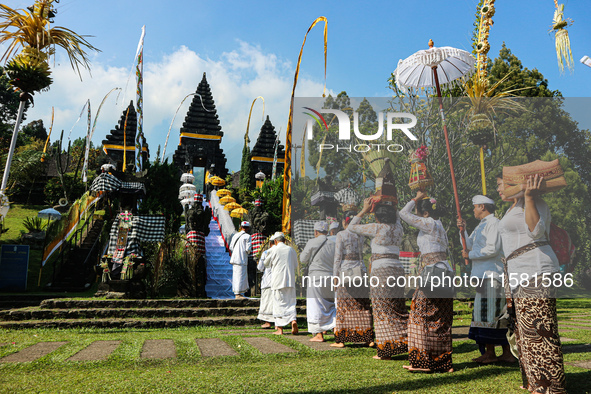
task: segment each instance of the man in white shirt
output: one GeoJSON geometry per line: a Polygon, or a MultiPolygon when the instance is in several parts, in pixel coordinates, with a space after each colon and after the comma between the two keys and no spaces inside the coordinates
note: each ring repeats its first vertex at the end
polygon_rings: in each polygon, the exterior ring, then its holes
{"type": "MultiPolygon", "coordinates": [[[[498,361],[515,362],[516,360],[511,353],[506,337],[506,329],[496,329],[496,323],[495,318],[500,315],[505,304],[504,289],[501,285],[500,276],[503,272],[501,237],[498,230],[499,219],[494,216],[495,206],[494,200],[482,195],[475,195],[472,200],[474,207],[474,218],[481,220],[479,224],[470,235],[465,232],[466,246],[467,250],[463,251],[463,257],[472,260],[471,277],[477,277],[482,284],[476,288],[477,292],[475,298],[473,315],[469,335],[469,339],[474,339],[480,348],[482,355],[472,360],[484,364],[493,363],[498,361]],[[501,345],[503,350],[502,356],[497,357],[495,353],[495,345],[501,345]]],[[[464,220],[458,221],[458,227],[466,224],[464,220]]]]}
{"type": "Polygon", "coordinates": [[[314,230],[315,238],[309,240],[304,249],[300,255],[300,261],[309,267],[307,277],[303,278],[302,285],[307,288],[306,304],[308,331],[314,335],[309,341],[320,342],[324,342],[323,334],[335,327],[336,321],[335,295],[331,285],[334,261],[335,247],[335,243],[327,238],[328,228],[328,224],[324,221],[317,221],[314,226],[314,230]]]}
{"type": "Polygon", "coordinates": [[[273,313],[273,299],[271,285],[272,272],[270,267],[265,267],[264,263],[269,253],[275,246],[274,241],[276,235],[272,235],[269,240],[270,248],[262,252],[260,259],[257,266],[258,271],[263,273],[261,280],[261,293],[259,313],[257,319],[264,321],[260,328],[272,328],[272,322],[274,322],[273,313]]]}
{"type": "Polygon", "coordinates": [[[276,328],[275,335],[282,335],[284,326],[290,324],[294,335],[298,334],[298,328],[296,318],[296,291],[295,284],[297,263],[297,255],[294,249],[284,243],[285,239],[284,233],[279,232],[274,233],[274,241],[275,245],[268,253],[264,261],[264,266],[271,269],[271,289],[273,293],[273,316],[276,328]]]}
{"type": "Polygon", "coordinates": [[[246,292],[249,289],[247,267],[248,263],[248,255],[251,249],[251,238],[249,234],[250,228],[250,223],[244,220],[241,224],[240,231],[232,237],[229,247],[232,254],[231,255],[230,263],[233,267],[232,289],[236,299],[242,299],[246,298],[242,293],[246,292]]]}

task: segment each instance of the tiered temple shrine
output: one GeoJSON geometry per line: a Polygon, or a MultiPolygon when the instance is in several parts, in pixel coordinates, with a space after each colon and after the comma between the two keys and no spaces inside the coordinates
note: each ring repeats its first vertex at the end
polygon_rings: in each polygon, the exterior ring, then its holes
{"type": "Polygon", "coordinates": [[[223,135],[211,91],[205,72],[194,96],[180,131],[180,143],[173,156],[174,162],[181,171],[191,170],[195,167],[202,167],[208,170],[215,165],[215,175],[225,178],[228,173],[225,156],[220,146],[221,140],[223,135]]]}
{"type": "MultiPolygon", "coordinates": [[[[270,179],[272,175],[272,169],[275,151],[275,146],[277,139],[275,129],[267,115],[266,120],[261,128],[258,138],[251,152],[251,162],[254,173],[261,171],[266,175],[267,179],[270,179]]],[[[276,174],[283,174],[285,150],[283,145],[279,145],[277,149],[277,157],[276,174]]]]}
{"type": "MultiPolygon", "coordinates": [[[[135,164],[136,141],[137,123],[137,114],[132,100],[129,105],[123,112],[118,124],[102,142],[103,146],[103,150],[113,161],[117,163],[117,170],[122,171],[131,164],[135,164]]],[[[149,154],[148,145],[144,136],[142,136],[142,167],[148,162],[149,154]]]]}

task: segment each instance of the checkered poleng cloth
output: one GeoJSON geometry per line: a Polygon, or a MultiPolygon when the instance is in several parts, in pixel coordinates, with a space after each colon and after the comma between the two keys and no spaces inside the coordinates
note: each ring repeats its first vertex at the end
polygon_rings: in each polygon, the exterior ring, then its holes
{"type": "Polygon", "coordinates": [[[145,187],[143,183],[139,182],[122,182],[121,188],[123,191],[128,190],[142,190],[145,194],[145,187]]]}
{"type": "Polygon", "coordinates": [[[402,264],[406,275],[413,275],[418,274],[418,272],[414,272],[411,266],[414,262],[415,266],[414,269],[417,270],[419,264],[418,264],[420,253],[418,252],[411,252],[399,251],[399,260],[402,264]]]}
{"type": "MultiPolygon", "coordinates": [[[[164,239],[165,227],[165,220],[164,216],[132,216],[132,225],[127,238],[127,242],[125,250],[125,256],[132,253],[139,254],[140,248],[140,242],[160,242],[164,239]]],[[[111,229],[109,243],[108,254],[114,254],[117,250],[117,243],[119,219],[118,217],[114,222],[111,229]]]]}
{"type": "Polygon", "coordinates": [[[293,224],[293,229],[294,239],[295,243],[300,249],[303,248],[310,239],[314,238],[314,225],[318,220],[296,220],[293,224]]]}
{"type": "Polygon", "coordinates": [[[104,191],[115,191],[120,189],[123,183],[119,179],[112,175],[107,173],[102,173],[94,179],[91,185],[90,190],[95,192],[104,191]]]}
{"type": "Polygon", "coordinates": [[[195,245],[197,249],[197,253],[202,254],[200,255],[204,256],[206,252],[205,247],[205,237],[203,232],[197,231],[190,231],[187,235],[187,246],[193,244],[191,245],[195,245]]]}
{"type": "Polygon", "coordinates": [[[262,233],[254,233],[256,234],[252,234],[251,238],[252,252],[251,252],[254,257],[258,252],[262,246],[266,238],[262,233]]]}

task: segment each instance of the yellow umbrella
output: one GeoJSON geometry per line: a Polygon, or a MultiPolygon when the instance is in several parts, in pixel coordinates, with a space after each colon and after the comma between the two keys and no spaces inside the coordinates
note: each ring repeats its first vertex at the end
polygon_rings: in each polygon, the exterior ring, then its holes
{"type": "Polygon", "coordinates": [[[216,195],[219,197],[226,196],[226,195],[230,195],[232,192],[230,190],[226,189],[221,189],[217,191],[216,195]]]}
{"type": "Polygon", "coordinates": [[[236,199],[228,195],[220,199],[220,204],[225,205],[229,203],[235,203],[236,199]]]}
{"type": "Polygon", "coordinates": [[[224,207],[225,210],[230,211],[235,210],[233,209],[241,208],[241,205],[235,202],[228,202],[224,207]]]}
{"type": "Polygon", "coordinates": [[[224,186],[226,183],[227,182],[223,179],[217,176],[214,176],[209,178],[209,183],[210,183],[215,186],[224,186]]]}
{"type": "Polygon", "coordinates": [[[243,216],[244,215],[248,213],[248,211],[244,208],[240,207],[232,210],[230,216],[233,217],[238,218],[242,218],[243,216]]]}

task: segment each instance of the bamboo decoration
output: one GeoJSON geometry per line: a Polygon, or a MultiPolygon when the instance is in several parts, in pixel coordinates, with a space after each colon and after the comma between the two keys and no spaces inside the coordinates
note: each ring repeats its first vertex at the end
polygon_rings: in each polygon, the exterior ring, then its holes
{"type": "Polygon", "coordinates": [[[572,72],[574,68],[574,63],[571,50],[569,37],[566,28],[574,22],[570,19],[564,19],[564,4],[558,4],[557,0],[554,0],[555,8],[552,29],[555,35],[555,44],[559,68],[562,73],[564,72],[564,66],[566,65],[568,69],[572,72]]]}
{"type": "Polygon", "coordinates": [[[282,232],[287,235],[291,233],[291,160],[292,138],[293,114],[295,93],[303,51],[307,36],[311,29],[319,22],[325,22],[324,31],[324,49],[325,71],[324,70],[325,82],[323,96],[325,98],[326,86],[327,45],[327,17],[321,16],[316,19],[309,27],[305,35],[296,66],[296,70],[292,90],[286,135],[284,170],[283,195],[282,218],[282,232]]]}
{"type": "Polygon", "coordinates": [[[48,145],[49,145],[50,138],[54,122],[54,108],[52,105],[52,109],[51,122],[47,138],[45,143],[44,146],[43,152],[41,158],[41,162],[44,162],[48,145]]]}
{"type": "Polygon", "coordinates": [[[248,135],[249,133],[250,120],[251,118],[253,108],[255,103],[257,99],[261,99],[263,103],[263,109],[262,120],[264,123],[264,119],[265,105],[264,98],[261,96],[257,96],[253,101],[250,108],[246,131],[244,139],[245,139],[245,144],[248,145],[249,141],[248,135]]]}

